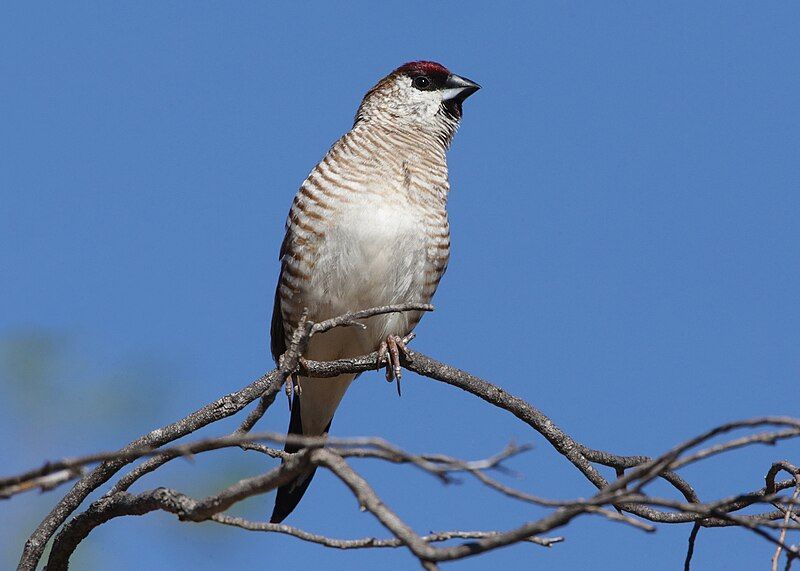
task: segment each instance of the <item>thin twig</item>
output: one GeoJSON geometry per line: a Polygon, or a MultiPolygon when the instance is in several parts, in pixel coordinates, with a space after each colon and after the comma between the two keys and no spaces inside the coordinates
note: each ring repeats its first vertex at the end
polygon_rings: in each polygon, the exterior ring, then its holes
{"type": "MultiPolygon", "coordinates": [[[[302,540],[337,549],[388,548],[404,547],[403,543],[397,538],[380,539],[372,537],[367,537],[359,539],[337,539],[322,535],[310,533],[288,525],[263,522],[256,522],[224,514],[215,514],[210,520],[226,525],[253,531],[279,533],[295,537],[302,540]]],[[[456,539],[480,539],[497,535],[498,531],[446,531],[442,532],[434,532],[420,537],[425,541],[429,543],[441,542],[456,539]]],[[[541,546],[548,547],[565,540],[563,537],[552,537],[548,538],[532,537],[525,541],[541,546]]]]}
{"type": "Polygon", "coordinates": [[[658,457],[617,455],[580,444],[530,403],[485,380],[410,350],[399,356],[402,366],[423,376],[457,387],[517,417],[541,435],[597,489],[589,499],[548,499],[516,490],[489,476],[488,470],[502,470],[504,460],[528,448],[513,446],[486,460],[467,461],[439,454],[415,455],[377,438],[314,438],[250,432],[295,372],[321,379],[345,373],[354,374],[379,368],[377,353],[329,362],[306,361],[302,358],[311,337],[337,327],[368,326],[370,317],[391,312],[433,310],[429,305],[405,304],[353,312],[318,323],[309,321],[306,312],[293,333],[279,367],[242,389],[201,408],[181,420],[143,436],[120,450],[60,460],[15,476],[0,479],[0,497],[31,489],[50,489],[80,475],[80,479],[28,539],[18,569],[35,570],[48,541],[63,524],[51,551],[48,569],[65,569],[71,553],[92,529],[116,517],[164,510],[175,514],[183,521],[210,521],[255,530],[283,533],[332,547],[343,540],[353,547],[406,546],[425,569],[435,569],[438,562],[460,559],[523,541],[549,545],[561,539],[535,539],[583,515],[597,515],[648,531],[655,528],[637,517],[656,523],[693,523],[685,565],[689,567],[700,527],[743,527],[777,546],[772,567],[785,550],[789,567],[798,552],[786,543],[786,531],[800,529],[793,511],[798,502],[798,468],[787,461],[775,462],[768,470],[763,489],[702,503],[691,485],[675,471],[685,466],[742,447],[800,437],[800,420],[788,417],[763,417],[724,424],[679,444],[658,457]],[[453,472],[466,472],[496,492],[553,510],[548,515],[503,532],[448,532],[421,536],[384,504],[364,478],[349,465],[345,458],[371,458],[396,464],[410,464],[448,483],[453,472]],[[221,512],[244,498],[264,493],[297,477],[314,465],[330,471],[347,486],[362,506],[394,536],[390,539],[334,540],[285,526],[240,520],[221,512]],[[135,495],[125,492],[134,482],[172,459],[237,445],[284,461],[280,467],[261,475],[242,480],[205,499],[195,500],[173,490],[160,489],[135,495]],[[258,403],[233,434],[170,447],[165,445],[239,412],[257,399],[258,403]],[[102,498],[64,525],[67,519],[87,497],[128,464],[140,458],[149,458],[121,478],[102,498]],[[751,434],[689,453],[711,439],[734,430],[757,428],[763,426],[780,427],[784,430],[751,434]],[[682,496],[683,500],[648,496],[644,490],[655,478],[661,478],[682,496]],[[774,504],[776,511],[744,515],[733,513],[749,506],[774,504]],[[289,442],[302,447],[301,452],[291,455],[263,444],[289,442]],[[466,544],[438,547],[431,544],[449,539],[470,539],[466,544]],[[613,468],[618,477],[609,482],[598,467],[613,468]],[[791,480],[774,480],[781,470],[793,475],[791,480]],[[796,489],[790,499],[777,493],[791,487],[796,489]],[[100,462],[89,474],[80,474],[84,467],[100,462]],[[780,530],[780,537],[772,536],[770,529],[780,530]]]}
{"type": "MultiPolygon", "coordinates": [[[[785,510],[785,516],[783,521],[784,526],[780,533],[779,540],[781,544],[777,545],[772,558],[772,571],[777,571],[780,556],[787,533],[789,521],[792,517],[794,502],[796,502],[800,493],[800,477],[795,473],[796,486],[791,498],[792,502],[785,510]]],[[[791,566],[791,559],[797,555],[794,550],[787,550],[787,566],[791,566]]]]}

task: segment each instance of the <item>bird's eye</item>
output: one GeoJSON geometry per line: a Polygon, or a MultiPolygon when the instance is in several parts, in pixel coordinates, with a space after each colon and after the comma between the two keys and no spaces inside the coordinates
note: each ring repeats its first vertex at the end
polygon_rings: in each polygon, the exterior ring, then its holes
{"type": "Polygon", "coordinates": [[[424,90],[428,89],[431,85],[431,81],[428,77],[424,76],[418,76],[413,79],[412,85],[417,89],[424,90]]]}

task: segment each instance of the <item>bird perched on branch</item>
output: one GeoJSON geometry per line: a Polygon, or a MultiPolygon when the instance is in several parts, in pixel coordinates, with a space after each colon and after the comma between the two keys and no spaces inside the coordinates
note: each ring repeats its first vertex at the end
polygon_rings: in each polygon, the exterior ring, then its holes
{"type": "MultiPolygon", "coordinates": [[[[418,61],[405,64],[379,81],[365,96],[357,112],[352,129],[336,142],[304,181],[292,203],[280,252],[281,269],[275,297],[271,331],[272,354],[276,360],[283,354],[305,309],[314,323],[352,311],[393,304],[429,303],[448,264],[450,240],[446,206],[449,187],[446,152],[460,122],[464,100],[479,89],[479,85],[455,74],[436,62],[418,61]]],[[[422,311],[377,315],[364,320],[365,329],[356,327],[338,328],[312,337],[304,357],[315,360],[333,360],[378,351],[386,366],[387,380],[401,379],[400,359],[409,335],[421,318],[422,311]]],[[[335,411],[355,375],[349,374],[328,379],[298,378],[291,408],[289,433],[318,437],[328,432],[335,411]]],[[[312,471],[279,488],[270,522],[281,522],[297,505],[314,475],[312,471]]],[[[286,452],[296,452],[301,447],[287,444],[286,452]]]]}

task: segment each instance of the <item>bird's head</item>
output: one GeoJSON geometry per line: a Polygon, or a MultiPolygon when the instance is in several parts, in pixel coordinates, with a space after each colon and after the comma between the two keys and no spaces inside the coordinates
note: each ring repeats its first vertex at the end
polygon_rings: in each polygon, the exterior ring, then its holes
{"type": "Polygon", "coordinates": [[[365,96],[356,116],[356,124],[360,121],[371,121],[386,122],[390,125],[411,127],[420,130],[447,134],[448,143],[457,126],[462,114],[462,105],[465,99],[477,91],[480,87],[477,83],[454,74],[439,63],[428,61],[415,61],[403,65],[378,82],[365,96]]]}

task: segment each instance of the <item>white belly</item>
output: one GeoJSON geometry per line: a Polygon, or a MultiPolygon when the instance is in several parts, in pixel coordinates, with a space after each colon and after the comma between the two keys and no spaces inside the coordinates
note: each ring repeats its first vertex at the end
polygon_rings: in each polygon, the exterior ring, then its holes
{"type": "MultiPolygon", "coordinates": [[[[307,288],[301,295],[312,319],[316,321],[352,311],[383,305],[411,302],[428,302],[422,299],[425,275],[426,253],[425,231],[419,213],[375,200],[368,204],[353,205],[337,213],[337,219],[326,234],[324,245],[320,248],[307,288]]],[[[373,318],[366,322],[368,329],[364,332],[351,328],[341,330],[343,346],[340,355],[311,356],[313,358],[332,358],[354,355],[374,350],[387,334],[405,335],[410,331],[408,314],[390,314],[373,318]]]]}

